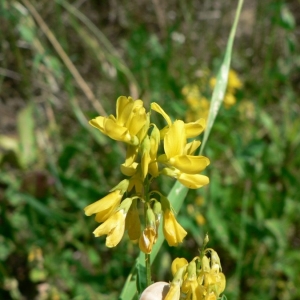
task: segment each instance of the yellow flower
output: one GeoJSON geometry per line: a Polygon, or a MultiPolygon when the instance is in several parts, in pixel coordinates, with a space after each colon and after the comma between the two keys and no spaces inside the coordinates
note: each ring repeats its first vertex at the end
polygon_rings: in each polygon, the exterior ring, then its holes
{"type": "Polygon", "coordinates": [[[230,69],[228,76],[228,88],[233,89],[240,89],[242,86],[243,85],[237,74],[234,70],[230,69]]]}
{"type": "Polygon", "coordinates": [[[98,222],[103,222],[109,218],[110,216],[115,210],[119,205],[123,196],[121,190],[115,190],[103,198],[91,204],[84,208],[85,213],[87,216],[91,216],[92,214],[96,214],[95,220],[98,222]]]}
{"type": "Polygon", "coordinates": [[[185,85],[182,90],[182,94],[187,97],[193,98],[196,99],[194,98],[199,98],[200,96],[200,90],[198,86],[199,85],[193,84],[191,85],[185,85]]]}
{"type": "Polygon", "coordinates": [[[89,122],[92,126],[98,129],[103,133],[113,139],[118,141],[122,141],[132,145],[138,145],[140,141],[137,135],[146,123],[147,121],[147,116],[142,100],[134,100],[130,97],[121,96],[117,100],[116,117],[112,115],[105,117],[99,116],[89,122]]]}
{"type": "Polygon", "coordinates": [[[159,156],[158,161],[167,165],[174,167],[184,173],[193,174],[199,173],[205,169],[210,162],[207,157],[201,156],[197,156],[189,155],[185,154],[186,140],[186,133],[185,129],[184,122],[180,120],[176,120],[170,127],[164,138],[164,146],[165,154],[159,156]]]}
{"type": "Polygon", "coordinates": [[[128,212],[132,204],[133,199],[131,198],[127,198],[122,201],[117,211],[113,214],[103,223],[95,229],[93,233],[94,233],[95,237],[99,237],[103,235],[107,235],[106,240],[106,246],[109,247],[114,247],[119,243],[122,238],[124,234],[125,228],[125,220],[128,212]]]}
{"type": "Polygon", "coordinates": [[[203,296],[203,295],[205,292],[205,288],[202,286],[198,284],[196,273],[196,267],[195,262],[191,262],[188,267],[188,274],[187,278],[183,281],[182,287],[182,291],[185,295],[185,299],[188,300],[202,300],[203,296]],[[190,265],[195,265],[195,269],[193,273],[189,273],[190,265]]]}
{"type": "Polygon", "coordinates": [[[170,247],[171,246],[176,246],[180,243],[181,243],[184,238],[187,234],[187,233],[179,223],[177,222],[175,217],[173,213],[170,209],[166,209],[164,212],[163,223],[163,229],[164,235],[170,247]]]}
{"type": "Polygon", "coordinates": [[[116,212],[103,223],[95,229],[93,233],[94,233],[95,237],[99,237],[103,235],[107,235],[106,240],[106,246],[110,248],[116,246],[121,240],[124,234],[125,227],[125,223],[126,213],[123,209],[116,212]]]}
{"type": "Polygon", "coordinates": [[[197,213],[195,217],[196,221],[198,225],[201,225],[205,224],[206,220],[202,214],[201,213],[197,213]]]}
{"type": "Polygon", "coordinates": [[[231,93],[227,92],[224,97],[224,100],[223,100],[225,108],[229,108],[235,104],[236,103],[236,99],[233,93],[231,93]]]}

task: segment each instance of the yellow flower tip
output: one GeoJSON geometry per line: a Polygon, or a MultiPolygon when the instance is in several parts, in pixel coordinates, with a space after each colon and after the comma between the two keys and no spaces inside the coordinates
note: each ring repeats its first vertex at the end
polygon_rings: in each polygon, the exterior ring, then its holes
{"type": "Polygon", "coordinates": [[[170,159],[168,163],[169,164],[184,173],[191,174],[197,174],[204,170],[210,163],[209,159],[203,156],[183,155],[178,155],[171,158],[170,159]]]}
{"type": "Polygon", "coordinates": [[[153,102],[151,104],[151,109],[157,112],[163,116],[169,126],[173,123],[172,122],[170,118],[162,108],[157,103],[153,102]]]}
{"type": "Polygon", "coordinates": [[[187,233],[181,225],[177,222],[175,217],[173,213],[170,209],[166,209],[164,212],[163,225],[163,229],[164,235],[170,247],[171,246],[178,246],[178,244],[182,242],[187,233]]]}
{"type": "Polygon", "coordinates": [[[110,217],[103,223],[95,229],[93,233],[95,237],[99,237],[103,235],[107,235],[106,240],[106,246],[110,248],[115,247],[121,240],[124,234],[125,228],[125,222],[126,214],[123,210],[119,210],[110,217]]]}
{"type": "Polygon", "coordinates": [[[199,174],[191,174],[181,173],[179,174],[181,175],[177,176],[177,180],[185,186],[191,189],[196,189],[200,188],[205,185],[209,184],[209,179],[207,176],[199,174]]]}
{"type": "Polygon", "coordinates": [[[206,124],[206,122],[204,118],[201,118],[194,122],[190,122],[185,124],[186,137],[189,138],[193,138],[198,136],[204,131],[206,124]]]}
{"type": "Polygon", "coordinates": [[[171,266],[172,275],[174,276],[181,267],[188,265],[188,261],[184,258],[175,258],[172,263],[171,266]]]}
{"type": "Polygon", "coordinates": [[[85,214],[85,215],[90,216],[93,214],[96,214],[96,221],[101,222],[105,221],[111,214],[116,208],[119,205],[122,198],[122,195],[120,190],[115,190],[103,198],[91,204],[84,208],[85,214]]]}

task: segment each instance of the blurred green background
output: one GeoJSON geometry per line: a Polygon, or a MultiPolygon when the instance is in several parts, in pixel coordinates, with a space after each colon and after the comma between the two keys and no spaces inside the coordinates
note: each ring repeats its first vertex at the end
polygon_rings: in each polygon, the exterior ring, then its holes
{"type": "MultiPolygon", "coordinates": [[[[123,179],[118,167],[124,160],[125,148],[89,126],[87,120],[103,113],[114,114],[116,97],[124,95],[143,99],[147,108],[152,101],[158,102],[173,118],[188,120],[205,113],[212,90],[212,83],[224,54],[236,7],[238,1],[180,0],[161,1],[31,0],[2,0],[0,10],[1,25],[0,80],[0,299],[117,299],[138,253],[138,246],[130,242],[126,235],[116,249],[105,248],[105,238],[94,238],[92,232],[96,225],[94,219],[85,217],[82,208],[106,195],[110,189],[123,179]],[[186,90],[193,90],[188,96],[186,90]]],[[[189,261],[198,254],[205,232],[209,234],[211,247],[218,251],[227,280],[226,297],[235,300],[300,299],[300,205],[299,201],[300,167],[300,54],[299,49],[300,27],[300,1],[253,0],[245,1],[237,31],[232,60],[233,79],[227,93],[231,104],[221,108],[204,153],[212,161],[206,174],[210,177],[211,185],[196,191],[190,191],[178,218],[189,234],[183,244],[176,249],[164,245],[153,266],[153,280],[170,280],[170,264],[173,258],[185,256],[189,261]]],[[[156,183],[167,194],[173,182],[167,180],[156,183]]]]}

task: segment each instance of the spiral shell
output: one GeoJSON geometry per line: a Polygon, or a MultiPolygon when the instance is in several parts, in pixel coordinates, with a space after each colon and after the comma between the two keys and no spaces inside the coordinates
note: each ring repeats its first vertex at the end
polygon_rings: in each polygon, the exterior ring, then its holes
{"type": "Polygon", "coordinates": [[[165,282],[157,282],[147,287],[141,295],[140,300],[163,300],[167,294],[169,290],[170,286],[169,283],[165,282]]]}

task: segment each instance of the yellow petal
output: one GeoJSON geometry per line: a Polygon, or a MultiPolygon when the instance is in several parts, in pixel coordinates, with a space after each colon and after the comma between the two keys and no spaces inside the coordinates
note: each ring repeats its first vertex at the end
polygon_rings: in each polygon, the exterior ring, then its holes
{"type": "Polygon", "coordinates": [[[158,164],[157,162],[153,162],[149,164],[148,171],[149,174],[154,177],[158,177],[159,175],[159,171],[158,164]]]}
{"type": "MultiPolygon", "coordinates": [[[[143,108],[142,106],[138,108],[137,107],[135,112],[131,114],[131,115],[127,122],[126,121],[126,126],[129,130],[132,135],[137,135],[137,134],[143,127],[146,123],[147,121],[147,116],[144,106],[143,108]]],[[[137,102],[138,100],[134,101],[137,102]]]]}
{"type": "Polygon", "coordinates": [[[200,145],[202,143],[199,141],[195,140],[190,143],[186,144],[184,151],[184,154],[189,155],[193,155],[194,153],[200,145]]]}
{"type": "Polygon", "coordinates": [[[95,237],[99,237],[103,235],[107,235],[106,240],[106,246],[110,248],[116,246],[121,240],[123,236],[125,228],[125,222],[126,212],[125,214],[123,210],[119,210],[103,223],[95,229],[93,233],[94,233],[95,237]]]}
{"type": "Polygon", "coordinates": [[[168,124],[170,127],[172,123],[172,122],[170,118],[165,112],[157,103],[153,102],[151,104],[151,109],[157,112],[162,115],[168,124]]]}
{"type": "Polygon", "coordinates": [[[199,173],[205,169],[209,164],[210,163],[209,159],[203,156],[182,155],[177,155],[179,156],[172,157],[169,161],[168,163],[174,167],[180,170],[181,172],[191,174],[195,174],[199,173]]]}
{"type": "Polygon", "coordinates": [[[124,165],[126,166],[130,166],[136,161],[138,153],[138,148],[139,148],[138,146],[128,145],[127,144],[126,159],[124,165]]]}
{"type": "Polygon", "coordinates": [[[141,167],[143,179],[147,176],[148,172],[148,167],[151,160],[150,155],[150,141],[149,136],[146,136],[141,145],[141,167]]]}
{"type": "Polygon", "coordinates": [[[104,124],[104,133],[114,140],[126,142],[133,144],[132,141],[135,138],[131,136],[129,130],[125,127],[121,126],[111,119],[105,119],[104,124]]]}
{"type": "Polygon", "coordinates": [[[188,265],[188,261],[184,258],[175,258],[172,263],[171,267],[172,275],[174,276],[178,270],[182,267],[186,265],[188,265]]]}
{"type": "Polygon", "coordinates": [[[185,122],[186,137],[189,138],[193,138],[199,135],[204,131],[206,122],[204,118],[202,118],[194,122],[186,123],[185,122]]]}
{"type": "Polygon", "coordinates": [[[165,153],[168,159],[177,155],[182,155],[186,144],[186,138],[184,126],[184,122],[180,120],[176,120],[170,127],[164,138],[164,147],[165,153]]]}
{"type": "Polygon", "coordinates": [[[121,191],[119,190],[117,190],[109,194],[103,198],[91,204],[84,208],[85,213],[87,216],[91,216],[93,214],[99,213],[99,212],[108,210],[109,209],[112,207],[118,206],[119,205],[122,198],[121,191]]]}
{"type": "Polygon", "coordinates": [[[177,180],[185,186],[191,189],[197,189],[209,183],[209,179],[207,176],[198,174],[192,174],[180,173],[182,174],[178,175],[177,180]]]}
{"type": "Polygon", "coordinates": [[[133,104],[133,99],[130,97],[128,98],[124,96],[120,96],[117,100],[116,109],[116,117],[118,124],[123,125],[125,124],[131,112],[131,111],[133,104]]]}
{"type": "Polygon", "coordinates": [[[170,247],[171,246],[176,246],[180,243],[181,243],[184,238],[187,234],[187,233],[183,228],[176,220],[175,216],[174,215],[171,211],[167,209],[164,213],[163,224],[163,229],[164,235],[170,247]]]}
{"type": "Polygon", "coordinates": [[[100,116],[97,117],[89,121],[89,124],[98,129],[103,133],[104,133],[104,120],[107,118],[100,116]]]}
{"type": "Polygon", "coordinates": [[[130,165],[131,166],[125,166],[127,165],[123,164],[120,166],[121,172],[125,175],[130,177],[133,176],[136,172],[138,165],[139,164],[135,162],[130,165]]]}

